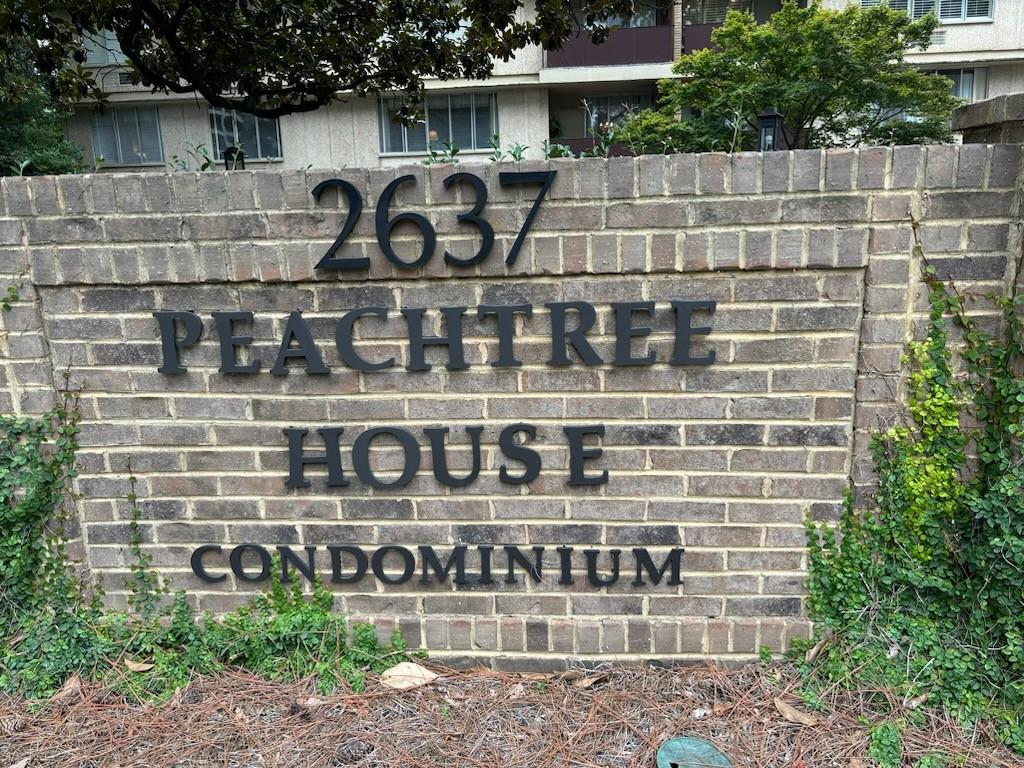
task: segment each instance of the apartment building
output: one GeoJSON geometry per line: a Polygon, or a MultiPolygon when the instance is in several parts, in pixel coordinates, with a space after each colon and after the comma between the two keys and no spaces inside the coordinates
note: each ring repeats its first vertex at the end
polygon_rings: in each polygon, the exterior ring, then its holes
{"type": "Polygon", "coordinates": [[[911,53],[906,57],[909,62],[926,70],[939,72],[953,80],[955,94],[971,102],[1005,94],[1024,91],[1024,0],[823,0],[824,7],[840,8],[852,3],[868,7],[887,3],[890,7],[905,11],[918,18],[933,12],[939,19],[940,25],[933,34],[931,46],[925,51],[911,53]]]}
{"type": "MultiPolygon", "coordinates": [[[[510,62],[498,62],[489,81],[427,81],[424,120],[407,127],[393,118],[397,103],[391,98],[344,98],[318,111],[268,120],[211,107],[198,96],[153,94],[130,83],[113,39],[97,40],[86,63],[95,69],[110,97],[106,111],[83,104],[68,123],[67,134],[84,148],[86,164],[107,169],[138,169],[173,166],[197,168],[196,155],[208,154],[219,162],[228,146],[242,146],[247,166],[278,165],[291,168],[388,166],[418,161],[447,141],[458,146],[462,159],[482,159],[491,153],[493,137],[502,149],[514,144],[526,145],[526,158],[542,158],[544,141],[566,144],[577,152],[590,147],[602,125],[619,120],[627,110],[653,104],[659,79],[671,76],[671,63],[682,53],[704,48],[729,9],[748,10],[763,22],[781,6],[781,0],[647,0],[632,18],[618,21],[607,42],[597,47],[585,37],[569,39],[560,51],[524,50],[510,62]]],[[[912,63],[951,76],[958,94],[973,100],[1024,89],[1024,0],[824,0],[828,7],[842,7],[850,1],[869,6],[885,2],[918,16],[934,11],[942,21],[929,50],[911,55],[912,63]]]]}

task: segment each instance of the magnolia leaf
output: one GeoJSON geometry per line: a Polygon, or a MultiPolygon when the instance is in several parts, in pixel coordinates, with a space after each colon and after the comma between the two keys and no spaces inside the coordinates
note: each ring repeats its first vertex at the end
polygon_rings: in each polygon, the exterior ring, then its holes
{"type": "Polygon", "coordinates": [[[587,677],[583,677],[575,681],[574,687],[583,688],[589,688],[602,683],[608,680],[609,676],[606,672],[605,674],[599,674],[587,677]]]}
{"type": "Polygon", "coordinates": [[[53,701],[62,701],[77,695],[80,691],[82,685],[82,681],[78,676],[73,674],[65,682],[62,686],[52,698],[53,701]]]}
{"type": "Polygon", "coordinates": [[[29,766],[29,762],[30,758],[24,758],[17,762],[10,765],[9,768],[26,768],[29,766]]]}
{"type": "Polygon", "coordinates": [[[790,722],[808,726],[813,726],[818,723],[818,719],[811,714],[800,711],[780,698],[776,698],[774,701],[775,706],[785,719],[790,722]]]}
{"type": "Polygon", "coordinates": [[[380,681],[383,686],[397,690],[409,690],[429,683],[437,679],[438,675],[420,665],[413,662],[402,662],[381,673],[380,681]]]}
{"type": "Polygon", "coordinates": [[[911,710],[916,709],[926,702],[929,697],[929,694],[922,694],[906,701],[904,705],[906,709],[910,709],[911,710]]]}
{"type": "Polygon", "coordinates": [[[815,645],[808,649],[805,655],[805,663],[812,663],[817,657],[832,638],[832,631],[828,630],[815,645]]]}
{"type": "Polygon", "coordinates": [[[129,658],[125,658],[124,663],[128,670],[138,673],[146,672],[154,668],[154,663],[138,662],[129,658]]]}

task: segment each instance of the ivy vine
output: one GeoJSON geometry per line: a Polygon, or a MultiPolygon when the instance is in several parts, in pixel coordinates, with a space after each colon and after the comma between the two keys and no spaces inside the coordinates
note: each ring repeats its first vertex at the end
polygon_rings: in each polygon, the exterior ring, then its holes
{"type": "MultiPolygon", "coordinates": [[[[953,284],[940,281],[917,244],[929,293],[930,310],[926,338],[910,345],[904,360],[909,369],[907,421],[875,434],[871,443],[878,486],[871,508],[859,511],[848,497],[837,529],[809,522],[809,608],[818,630],[803,664],[809,683],[807,695],[813,704],[817,692],[835,684],[879,693],[874,697],[880,709],[890,707],[894,691],[898,698],[896,718],[910,717],[925,703],[957,713],[965,724],[984,717],[996,721],[1003,740],[1024,753],[1024,459],[1021,442],[1024,425],[1024,336],[1021,318],[1024,298],[1019,291],[1022,262],[1018,260],[1009,295],[992,297],[1000,314],[995,328],[966,312],[965,298],[953,284]]],[[[892,740],[888,730],[878,744],[892,740]]]]}

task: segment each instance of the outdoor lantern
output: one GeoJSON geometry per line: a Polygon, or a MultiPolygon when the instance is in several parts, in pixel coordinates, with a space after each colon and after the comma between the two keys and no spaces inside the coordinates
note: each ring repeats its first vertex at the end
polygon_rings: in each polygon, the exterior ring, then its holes
{"type": "Polygon", "coordinates": [[[769,107],[758,116],[759,143],[758,147],[761,152],[775,151],[782,148],[784,140],[782,129],[782,122],[783,116],[773,107],[769,107]]]}

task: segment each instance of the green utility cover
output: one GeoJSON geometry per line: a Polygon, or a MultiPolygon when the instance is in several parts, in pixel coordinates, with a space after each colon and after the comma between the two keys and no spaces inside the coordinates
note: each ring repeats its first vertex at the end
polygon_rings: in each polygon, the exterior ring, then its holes
{"type": "Polygon", "coordinates": [[[657,768],[732,768],[732,764],[724,754],[710,743],[701,739],[689,737],[675,737],[664,743],[657,752],[657,768]]]}

